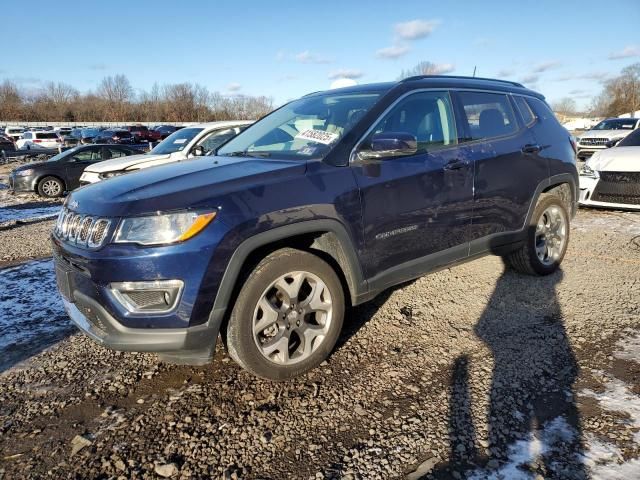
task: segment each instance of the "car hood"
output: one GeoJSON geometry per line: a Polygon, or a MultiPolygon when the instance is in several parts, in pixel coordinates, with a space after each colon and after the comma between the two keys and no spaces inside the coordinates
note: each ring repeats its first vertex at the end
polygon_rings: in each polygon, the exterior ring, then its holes
{"type": "Polygon", "coordinates": [[[100,173],[126,170],[134,166],[142,165],[149,162],[160,160],[168,159],[170,155],[166,154],[160,155],[138,154],[140,155],[133,155],[107,160],[88,166],[84,171],[100,173]]]}
{"type": "Polygon", "coordinates": [[[592,170],[601,171],[630,172],[640,172],[640,147],[631,147],[614,147],[597,153],[588,160],[587,164],[592,170]]]}
{"type": "Polygon", "coordinates": [[[249,158],[234,158],[206,156],[186,162],[176,162],[116,177],[83,187],[73,192],[68,198],[66,205],[73,210],[81,213],[109,217],[125,216],[193,208],[217,208],[225,195],[254,188],[260,188],[271,182],[287,182],[291,178],[305,174],[307,164],[301,161],[249,158]]]}
{"type": "Polygon", "coordinates": [[[580,136],[580,139],[585,138],[605,138],[610,139],[619,138],[623,138],[633,131],[631,130],[592,130],[587,132],[586,132],[580,136]]]}
{"type": "Polygon", "coordinates": [[[30,169],[45,166],[53,167],[56,162],[32,162],[20,166],[12,170],[15,172],[22,171],[30,169]]]}

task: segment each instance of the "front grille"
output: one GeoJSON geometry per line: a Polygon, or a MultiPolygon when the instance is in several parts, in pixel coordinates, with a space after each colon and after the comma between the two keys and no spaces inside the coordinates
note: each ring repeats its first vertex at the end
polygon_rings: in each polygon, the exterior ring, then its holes
{"type": "Polygon", "coordinates": [[[55,235],[62,240],[82,247],[95,248],[101,247],[105,242],[111,223],[110,219],[98,218],[88,215],[79,214],[63,208],[58,218],[54,231],[55,235]]]}
{"type": "Polygon", "coordinates": [[[591,197],[591,200],[603,202],[633,205],[640,205],[640,172],[599,172],[600,178],[591,197]]]}
{"type": "Polygon", "coordinates": [[[607,138],[583,138],[579,141],[579,145],[590,146],[602,146],[606,145],[609,141],[609,139],[607,138]]]}

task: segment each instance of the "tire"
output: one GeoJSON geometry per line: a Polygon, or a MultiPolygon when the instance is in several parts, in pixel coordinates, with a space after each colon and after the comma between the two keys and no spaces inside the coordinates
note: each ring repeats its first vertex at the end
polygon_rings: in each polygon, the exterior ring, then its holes
{"type": "Polygon", "coordinates": [[[64,192],[64,186],[63,182],[59,179],[55,177],[51,176],[47,176],[41,180],[38,184],[37,189],[39,195],[46,198],[56,198],[62,196],[64,192]]]}
{"type": "Polygon", "coordinates": [[[570,221],[566,207],[561,199],[553,195],[546,195],[541,197],[536,206],[527,229],[525,243],[517,250],[504,257],[507,265],[519,272],[531,275],[548,275],[556,271],[560,265],[565,255],[569,240],[570,228],[570,221]]]}
{"type": "Polygon", "coordinates": [[[284,380],[292,378],[314,368],[327,358],[334,347],[342,328],[345,304],[343,289],[340,280],[331,266],[315,255],[289,247],[274,252],[263,259],[248,276],[237,297],[227,328],[227,347],[230,355],[241,367],[257,376],[272,380],[284,380]]]}

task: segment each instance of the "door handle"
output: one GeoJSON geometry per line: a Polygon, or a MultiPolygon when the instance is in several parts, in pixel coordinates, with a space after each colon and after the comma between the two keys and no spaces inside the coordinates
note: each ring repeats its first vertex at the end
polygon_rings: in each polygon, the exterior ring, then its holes
{"type": "Polygon", "coordinates": [[[469,162],[459,159],[454,159],[444,165],[443,169],[446,170],[455,170],[460,169],[467,166],[469,162]]]}
{"type": "Polygon", "coordinates": [[[536,144],[526,144],[526,145],[522,147],[521,152],[527,154],[532,154],[540,152],[542,148],[540,145],[536,144]]]}

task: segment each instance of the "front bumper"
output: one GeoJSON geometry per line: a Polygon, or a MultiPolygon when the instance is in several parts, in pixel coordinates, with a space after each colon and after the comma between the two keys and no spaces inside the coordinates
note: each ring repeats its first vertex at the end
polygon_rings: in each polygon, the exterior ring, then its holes
{"type": "Polygon", "coordinates": [[[636,197],[623,195],[627,192],[623,185],[618,189],[609,187],[603,194],[602,183],[599,187],[600,179],[581,175],[579,179],[579,204],[583,206],[620,209],[627,210],[636,210],[640,211],[640,194],[636,197]]]}
{"type": "Polygon", "coordinates": [[[122,351],[157,352],[164,361],[186,364],[204,364],[212,360],[223,313],[213,314],[213,304],[217,290],[217,276],[211,272],[211,255],[219,233],[213,224],[212,230],[195,237],[190,241],[170,246],[147,248],[130,245],[110,244],[96,251],[87,250],[64,242],[52,235],[52,239],[58,287],[66,309],[73,322],[92,339],[109,348],[122,351]],[[110,287],[117,282],[162,280],[163,279],[178,279],[184,282],[184,288],[175,309],[162,313],[131,312],[118,300],[110,287]]]}
{"type": "Polygon", "coordinates": [[[9,186],[9,190],[16,192],[31,192],[35,191],[35,179],[30,176],[22,176],[10,175],[8,180],[9,186]]]}

